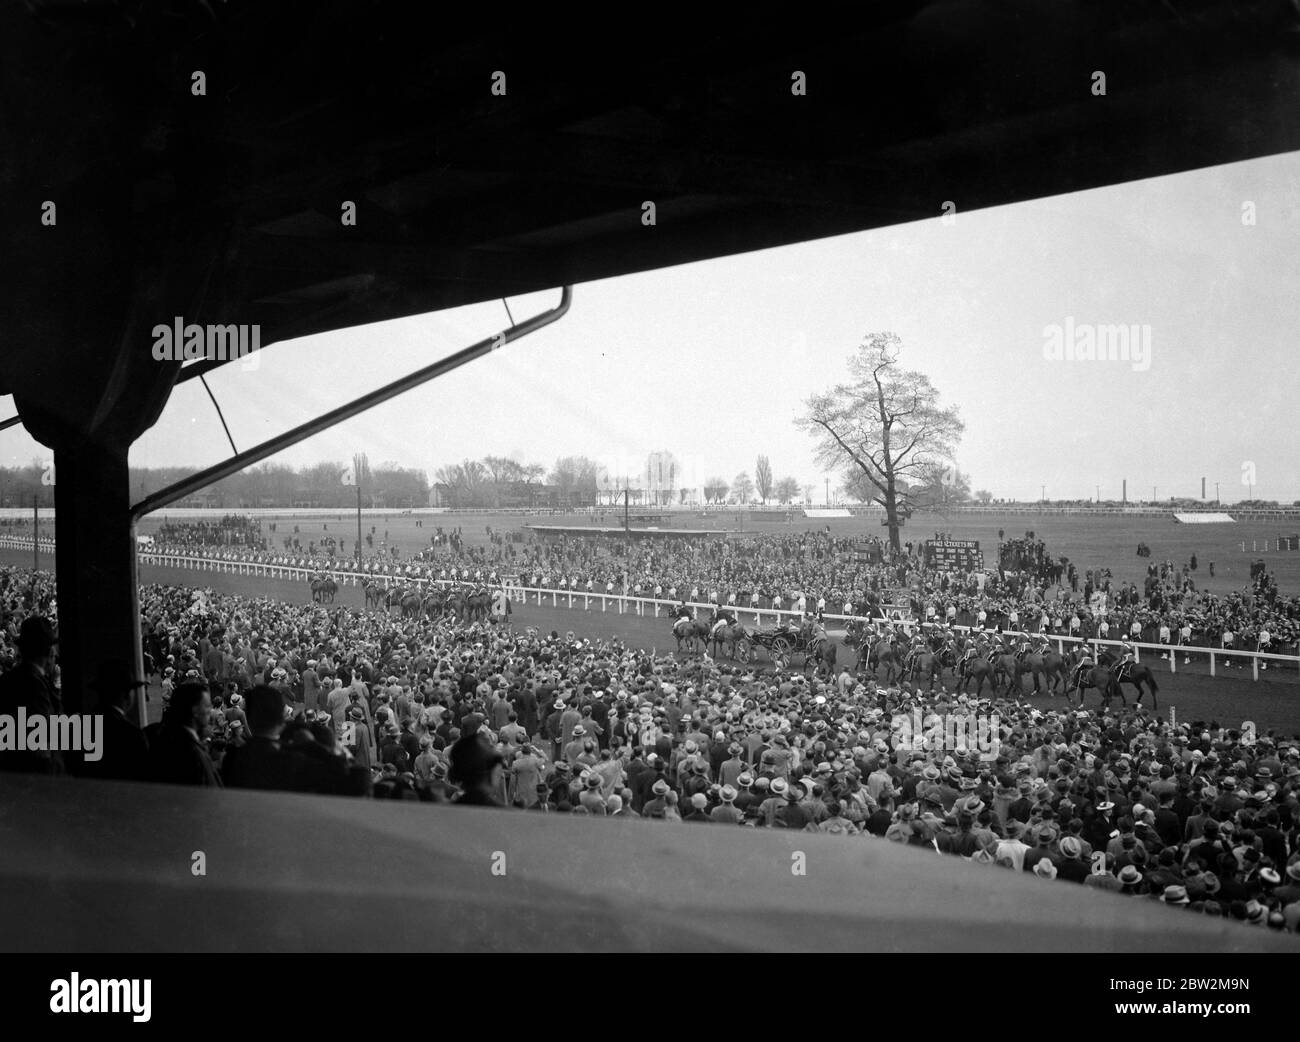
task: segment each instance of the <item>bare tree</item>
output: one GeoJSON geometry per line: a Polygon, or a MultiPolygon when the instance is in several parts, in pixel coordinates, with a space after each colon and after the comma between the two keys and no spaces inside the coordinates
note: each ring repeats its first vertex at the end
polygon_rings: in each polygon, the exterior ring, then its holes
{"type": "Polygon", "coordinates": [[[708,479],[702,487],[706,502],[722,502],[728,494],[729,486],[725,479],[716,476],[708,479]]]}
{"type": "Polygon", "coordinates": [[[849,359],[849,380],[808,399],[805,413],[795,424],[817,439],[817,461],[825,467],[846,468],[851,476],[860,475],[870,492],[869,498],[883,507],[893,549],[900,549],[900,529],[913,509],[908,485],[919,480],[929,464],[951,461],[964,427],[955,407],[941,408],[938,392],[925,374],[899,367],[900,338],[891,333],[870,334],[849,359]]]}
{"type": "Polygon", "coordinates": [[[992,493],[987,490],[982,489],[975,492],[975,497],[981,504],[986,505],[992,501],[993,497],[992,493]]]}
{"type": "Polygon", "coordinates": [[[756,462],[755,477],[755,485],[758,495],[765,504],[772,495],[774,490],[772,470],[770,460],[766,455],[759,455],[756,462]]]}

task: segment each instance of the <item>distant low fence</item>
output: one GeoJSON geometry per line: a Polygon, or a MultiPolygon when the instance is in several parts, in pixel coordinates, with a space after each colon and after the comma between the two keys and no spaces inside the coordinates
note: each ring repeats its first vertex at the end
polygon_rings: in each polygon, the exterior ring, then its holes
{"type": "MultiPolygon", "coordinates": [[[[28,536],[0,536],[0,548],[4,548],[28,551],[32,551],[32,538],[28,536]]],[[[55,549],[55,542],[53,538],[42,537],[38,540],[41,553],[53,553],[55,549]]]]}

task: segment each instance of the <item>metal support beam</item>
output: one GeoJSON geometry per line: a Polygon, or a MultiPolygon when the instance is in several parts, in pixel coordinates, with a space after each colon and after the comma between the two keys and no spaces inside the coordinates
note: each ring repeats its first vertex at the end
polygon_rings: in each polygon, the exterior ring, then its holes
{"type": "Polygon", "coordinates": [[[568,311],[572,301],[572,286],[563,286],[560,302],[557,306],[397,380],[207,469],[156,492],[131,508],[131,522],[260,461],[411,389],[438,377],[556,321],[568,311]]]}

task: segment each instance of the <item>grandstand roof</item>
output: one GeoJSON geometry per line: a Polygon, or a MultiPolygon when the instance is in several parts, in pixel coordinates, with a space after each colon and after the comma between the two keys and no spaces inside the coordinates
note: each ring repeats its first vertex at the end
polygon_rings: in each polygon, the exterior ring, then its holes
{"type": "Polygon", "coordinates": [[[155,380],[149,331],[161,315],[260,324],[261,343],[753,249],[937,216],[945,199],[966,211],[1300,148],[1296,12],[1288,0],[1094,0],[1043,4],[1037,0],[889,0],[840,8],[834,18],[736,17],[726,6],[658,7],[652,32],[566,24],[545,7],[500,12],[471,5],[228,2],[144,5],[116,0],[33,0],[0,8],[0,34],[9,44],[0,79],[5,95],[24,99],[0,121],[0,183],[7,185],[3,221],[0,390],[46,410],[78,429],[128,421],[113,410],[140,410],[145,425],[170,392],[170,379],[155,380]],[[58,203],[57,231],[38,220],[44,200],[58,203]],[[1106,70],[1107,96],[1092,94],[1093,70],[1106,70]],[[793,71],[807,74],[807,96],[791,94],[793,71]],[[641,224],[644,200],[658,207],[653,231],[641,224]],[[345,199],[358,205],[356,226],[340,222],[345,199]],[[505,97],[491,94],[493,71],[507,73],[505,97]],[[204,71],[207,94],[191,94],[193,71],[204,71]]]}

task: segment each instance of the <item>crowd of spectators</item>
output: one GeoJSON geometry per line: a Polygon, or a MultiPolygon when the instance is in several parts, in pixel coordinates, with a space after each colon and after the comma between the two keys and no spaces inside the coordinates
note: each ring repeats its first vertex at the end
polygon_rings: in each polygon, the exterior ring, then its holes
{"type": "Polygon", "coordinates": [[[225,515],[216,520],[165,521],[159,527],[154,537],[157,543],[183,548],[235,547],[253,550],[266,550],[270,544],[262,532],[260,523],[255,517],[238,515],[225,515]]]}
{"type": "MultiPolygon", "coordinates": [[[[1197,589],[1195,561],[1149,563],[1143,584],[1116,582],[1110,569],[1079,570],[1071,561],[1049,555],[1042,541],[1028,536],[1004,541],[995,554],[998,564],[983,570],[926,566],[919,543],[893,553],[878,540],[844,539],[822,532],[753,535],[727,540],[685,536],[633,542],[616,535],[516,539],[490,532],[487,544],[471,543],[457,530],[413,557],[391,560],[368,557],[361,564],[320,554],[216,551],[216,558],[286,565],[345,574],[389,575],[411,584],[435,579],[514,584],[543,589],[728,605],[739,608],[794,609],[802,602],[807,612],[904,618],[924,622],[1113,640],[1124,638],[1153,644],[1295,654],[1300,647],[1300,597],[1281,597],[1271,575],[1260,569],[1245,589],[1221,595],[1197,589]]],[[[160,546],[158,551],[184,553],[184,547],[160,546]]]]}
{"type": "MultiPolygon", "coordinates": [[[[162,675],[163,718],[143,733],[129,734],[130,704],[143,680],[120,668],[96,679],[95,689],[120,719],[118,748],[97,773],[197,785],[284,789],[673,823],[814,831],[850,842],[895,842],[985,866],[1096,888],[1281,931],[1300,928],[1300,738],[1197,721],[1172,724],[1137,707],[1114,712],[1042,711],[1015,700],[970,698],[881,686],[844,672],[822,679],[669,656],[578,636],[245,598],[176,586],[148,586],[141,591],[142,626],[162,675]],[[930,726],[953,719],[986,721],[983,732],[930,726]]],[[[10,623],[17,622],[18,660],[0,680],[0,712],[10,711],[37,687],[57,706],[49,623],[38,614],[50,601],[48,579],[4,570],[0,588],[10,623]]],[[[59,765],[20,763],[0,752],[0,767],[55,771],[59,765]]]]}

